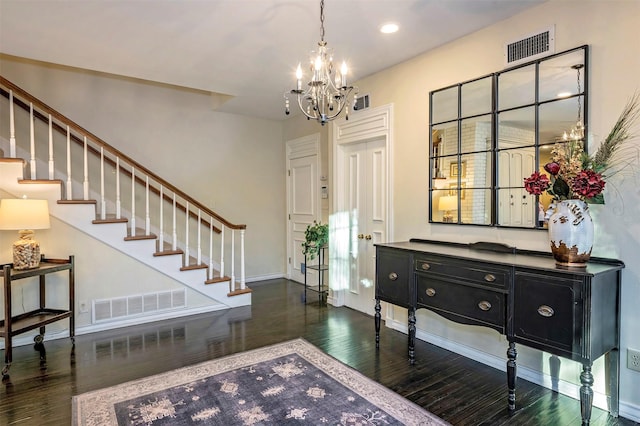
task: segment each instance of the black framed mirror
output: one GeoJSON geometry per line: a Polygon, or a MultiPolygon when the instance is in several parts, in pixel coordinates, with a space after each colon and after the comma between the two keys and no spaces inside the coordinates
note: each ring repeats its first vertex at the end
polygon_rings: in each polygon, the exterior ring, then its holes
{"type": "Polygon", "coordinates": [[[585,138],[588,113],[588,45],[577,48],[461,83],[430,92],[429,222],[525,228],[546,228],[544,213],[552,200],[545,194],[537,197],[526,193],[523,180],[550,161],[553,146],[570,138],[585,138]]]}

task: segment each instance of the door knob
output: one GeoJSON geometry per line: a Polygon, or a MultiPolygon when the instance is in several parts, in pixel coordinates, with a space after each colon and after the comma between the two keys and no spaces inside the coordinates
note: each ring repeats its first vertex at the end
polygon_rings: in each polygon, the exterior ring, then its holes
{"type": "Polygon", "coordinates": [[[364,238],[364,234],[358,234],[358,239],[363,239],[364,238]]]}
{"type": "Polygon", "coordinates": [[[370,235],[366,235],[365,238],[367,240],[371,240],[372,238],[372,236],[370,235]]]}

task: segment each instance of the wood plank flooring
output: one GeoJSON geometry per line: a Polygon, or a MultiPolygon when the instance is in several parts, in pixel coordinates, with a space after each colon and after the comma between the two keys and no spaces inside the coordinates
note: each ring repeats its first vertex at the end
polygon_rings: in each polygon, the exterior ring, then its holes
{"type": "MultiPolygon", "coordinates": [[[[302,337],[331,355],[444,419],[454,425],[580,425],[580,405],[578,401],[520,379],[517,388],[517,411],[509,413],[506,407],[506,373],[421,341],[417,341],[417,363],[413,366],[408,365],[406,350],[407,336],[382,326],[380,351],[375,350],[373,318],[347,308],[323,307],[301,303],[303,287],[296,283],[281,279],[252,284],[254,306],[78,336],[74,351],[68,338],[48,342],[45,335],[46,365],[40,365],[40,355],[32,345],[15,348],[10,379],[0,387],[0,425],[67,425],[71,423],[71,397],[75,395],[235,353],[295,338],[302,337]]],[[[613,418],[604,411],[594,407],[591,425],[633,425],[637,423],[621,418],[613,418]]]]}

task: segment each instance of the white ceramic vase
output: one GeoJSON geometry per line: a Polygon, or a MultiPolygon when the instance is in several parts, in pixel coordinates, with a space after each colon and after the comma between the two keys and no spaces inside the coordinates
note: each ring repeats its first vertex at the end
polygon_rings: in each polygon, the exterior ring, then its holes
{"type": "Polygon", "coordinates": [[[588,209],[588,204],[580,200],[565,200],[555,203],[555,210],[549,220],[548,227],[550,242],[550,247],[557,264],[563,266],[584,267],[589,259],[592,251],[594,236],[594,225],[588,209]]]}

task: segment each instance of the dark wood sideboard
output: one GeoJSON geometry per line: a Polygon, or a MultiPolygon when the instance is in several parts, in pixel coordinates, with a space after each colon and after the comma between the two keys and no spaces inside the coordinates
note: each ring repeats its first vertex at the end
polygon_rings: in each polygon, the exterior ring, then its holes
{"type": "Polygon", "coordinates": [[[583,426],[589,424],[593,400],[592,362],[605,354],[609,380],[609,411],[614,416],[618,415],[620,299],[621,271],[625,265],[619,260],[594,258],[583,268],[564,268],[557,266],[549,253],[520,250],[499,244],[487,243],[463,244],[413,239],[407,242],[376,244],[375,330],[376,348],[380,343],[381,300],[408,309],[408,359],[413,365],[415,357],[416,309],[425,308],[458,323],[488,327],[506,336],[508,343],[506,366],[509,410],[515,410],[516,367],[516,343],[582,363],[580,397],[583,426]]]}

